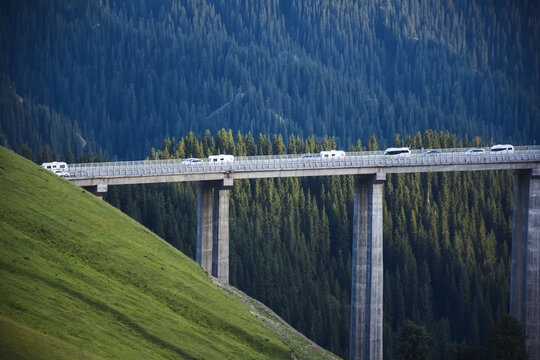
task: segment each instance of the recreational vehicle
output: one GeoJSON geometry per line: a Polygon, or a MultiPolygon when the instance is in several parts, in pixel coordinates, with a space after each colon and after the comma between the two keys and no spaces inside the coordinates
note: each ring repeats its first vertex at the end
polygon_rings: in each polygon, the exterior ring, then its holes
{"type": "Polygon", "coordinates": [[[329,151],[321,151],[320,153],[320,157],[324,159],[329,159],[339,157],[343,157],[345,156],[345,152],[341,150],[331,150],[329,151]]]}
{"type": "Polygon", "coordinates": [[[233,162],[234,160],[234,156],[232,155],[227,155],[221,154],[219,155],[212,155],[208,157],[208,162],[212,163],[216,163],[233,162]]]}
{"type": "Polygon", "coordinates": [[[43,163],[41,166],[46,169],[60,176],[65,177],[69,177],[69,169],[67,163],[63,162],[46,162],[48,163],[43,163]]]}

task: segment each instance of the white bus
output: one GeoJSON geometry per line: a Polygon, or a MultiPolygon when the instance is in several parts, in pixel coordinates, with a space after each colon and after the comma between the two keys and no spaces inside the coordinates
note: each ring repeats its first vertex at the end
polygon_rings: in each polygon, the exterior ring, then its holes
{"type": "Polygon", "coordinates": [[[215,163],[232,162],[234,161],[234,157],[233,155],[229,155],[222,154],[218,155],[212,155],[208,157],[208,162],[215,163]]]}
{"type": "Polygon", "coordinates": [[[41,166],[46,169],[60,176],[64,177],[68,177],[69,175],[69,169],[67,163],[63,162],[46,162],[48,163],[43,163],[41,166]]]}
{"type": "Polygon", "coordinates": [[[385,150],[384,155],[401,156],[410,156],[411,152],[409,148],[407,147],[398,147],[400,148],[394,147],[390,147],[385,150]]]}
{"type": "Polygon", "coordinates": [[[492,146],[490,150],[490,153],[495,154],[509,154],[514,153],[514,149],[513,145],[508,144],[500,145],[502,144],[499,144],[492,146]]]}
{"type": "Polygon", "coordinates": [[[341,150],[331,150],[329,151],[321,151],[320,153],[320,157],[324,159],[328,159],[338,157],[343,157],[345,156],[345,152],[341,150]]]}

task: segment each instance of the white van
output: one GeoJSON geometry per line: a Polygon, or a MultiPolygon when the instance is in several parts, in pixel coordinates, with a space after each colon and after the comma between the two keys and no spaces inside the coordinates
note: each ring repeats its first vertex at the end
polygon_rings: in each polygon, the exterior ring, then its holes
{"type": "Polygon", "coordinates": [[[67,163],[63,162],[46,162],[48,163],[43,163],[41,166],[46,169],[60,176],[65,177],[69,177],[69,169],[67,163]]]}
{"type": "Polygon", "coordinates": [[[504,145],[499,144],[491,147],[490,152],[492,154],[509,154],[514,153],[514,149],[513,145],[508,144],[504,144],[504,145]]]}
{"type": "Polygon", "coordinates": [[[328,151],[321,151],[320,153],[320,157],[324,159],[329,159],[339,157],[345,157],[345,152],[341,150],[332,150],[328,151]]]}
{"type": "Polygon", "coordinates": [[[394,147],[390,147],[385,150],[384,155],[401,156],[410,156],[411,152],[409,148],[407,147],[398,147],[400,148],[394,147]]]}
{"type": "Polygon", "coordinates": [[[208,162],[215,163],[233,162],[234,161],[234,157],[233,155],[229,155],[222,154],[218,155],[212,155],[208,157],[208,162]]]}
{"type": "Polygon", "coordinates": [[[466,151],[466,155],[481,155],[485,154],[485,153],[484,149],[480,148],[471,148],[466,151]]]}
{"type": "Polygon", "coordinates": [[[201,165],[203,162],[203,160],[198,158],[189,158],[184,160],[180,163],[183,165],[201,165]]]}

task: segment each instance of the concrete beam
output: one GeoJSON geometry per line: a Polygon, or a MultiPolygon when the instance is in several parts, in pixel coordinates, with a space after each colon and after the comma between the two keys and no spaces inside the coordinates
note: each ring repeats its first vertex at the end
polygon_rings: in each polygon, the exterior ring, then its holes
{"type": "Polygon", "coordinates": [[[90,192],[96,196],[100,199],[103,200],[103,197],[108,190],[108,188],[107,184],[105,184],[99,183],[99,184],[91,186],[88,186],[82,187],[86,190],[90,192]]]}
{"type": "Polygon", "coordinates": [[[383,221],[382,217],[383,213],[382,204],[384,173],[355,176],[353,231],[352,283],[351,300],[350,345],[350,359],[379,360],[383,359],[383,221]]]}
{"type": "Polygon", "coordinates": [[[185,182],[212,181],[220,181],[224,179],[225,174],[221,172],[201,172],[199,173],[175,174],[149,175],[129,175],[107,176],[82,177],[78,178],[68,178],[66,179],[78,186],[84,187],[89,186],[94,186],[100,183],[107,184],[111,186],[114,185],[149,184],[160,183],[185,182]]]}
{"type": "Polygon", "coordinates": [[[244,170],[236,170],[230,176],[236,179],[278,178],[293,177],[307,177],[324,176],[347,175],[369,175],[375,173],[418,173],[441,172],[483,171],[502,170],[530,169],[537,166],[534,161],[527,162],[491,163],[469,163],[432,165],[391,165],[369,166],[358,166],[324,167],[300,169],[293,168],[289,169],[244,170]]]}
{"type": "Polygon", "coordinates": [[[510,313],[520,321],[527,335],[526,344],[527,351],[530,359],[540,359],[540,169],[515,171],[513,228],[510,297],[510,313]]]}
{"type": "Polygon", "coordinates": [[[233,183],[232,179],[224,179],[220,184],[214,188],[213,226],[213,241],[212,264],[212,275],[222,282],[227,284],[229,281],[229,206],[230,190],[233,183]]]}
{"type": "Polygon", "coordinates": [[[213,223],[213,199],[212,195],[213,185],[211,182],[198,182],[198,195],[197,218],[197,238],[196,261],[208,274],[212,274],[212,269],[213,223]]]}
{"type": "Polygon", "coordinates": [[[99,183],[114,185],[183,182],[206,181],[221,181],[225,179],[246,179],[269,178],[301,177],[347,175],[358,175],[378,173],[408,173],[470,171],[509,170],[531,169],[538,166],[538,160],[483,163],[433,164],[388,165],[368,166],[355,166],[349,165],[330,167],[275,169],[245,170],[237,169],[228,174],[224,172],[201,172],[166,175],[133,175],[111,176],[99,176],[83,178],[68,178],[69,181],[81,187],[94,186],[99,183]]]}

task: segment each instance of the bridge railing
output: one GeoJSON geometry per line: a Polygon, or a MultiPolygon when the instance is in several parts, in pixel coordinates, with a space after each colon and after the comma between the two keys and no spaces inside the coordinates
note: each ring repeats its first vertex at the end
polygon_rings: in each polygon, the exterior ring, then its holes
{"type": "Polygon", "coordinates": [[[515,152],[511,154],[496,154],[490,153],[489,148],[484,148],[484,153],[471,154],[467,153],[468,148],[446,149],[435,149],[439,152],[428,153],[428,150],[412,150],[410,156],[383,155],[382,151],[349,152],[343,157],[322,158],[316,154],[294,154],[267,156],[236,157],[234,161],[216,164],[205,161],[201,163],[191,164],[183,163],[184,159],[130,161],[99,163],[70,164],[69,169],[72,177],[101,177],[201,173],[209,173],[233,171],[249,171],[272,170],[331,168],[354,167],[370,167],[451,164],[482,163],[491,163],[501,161],[540,161],[540,146],[515,147],[515,152]]]}

